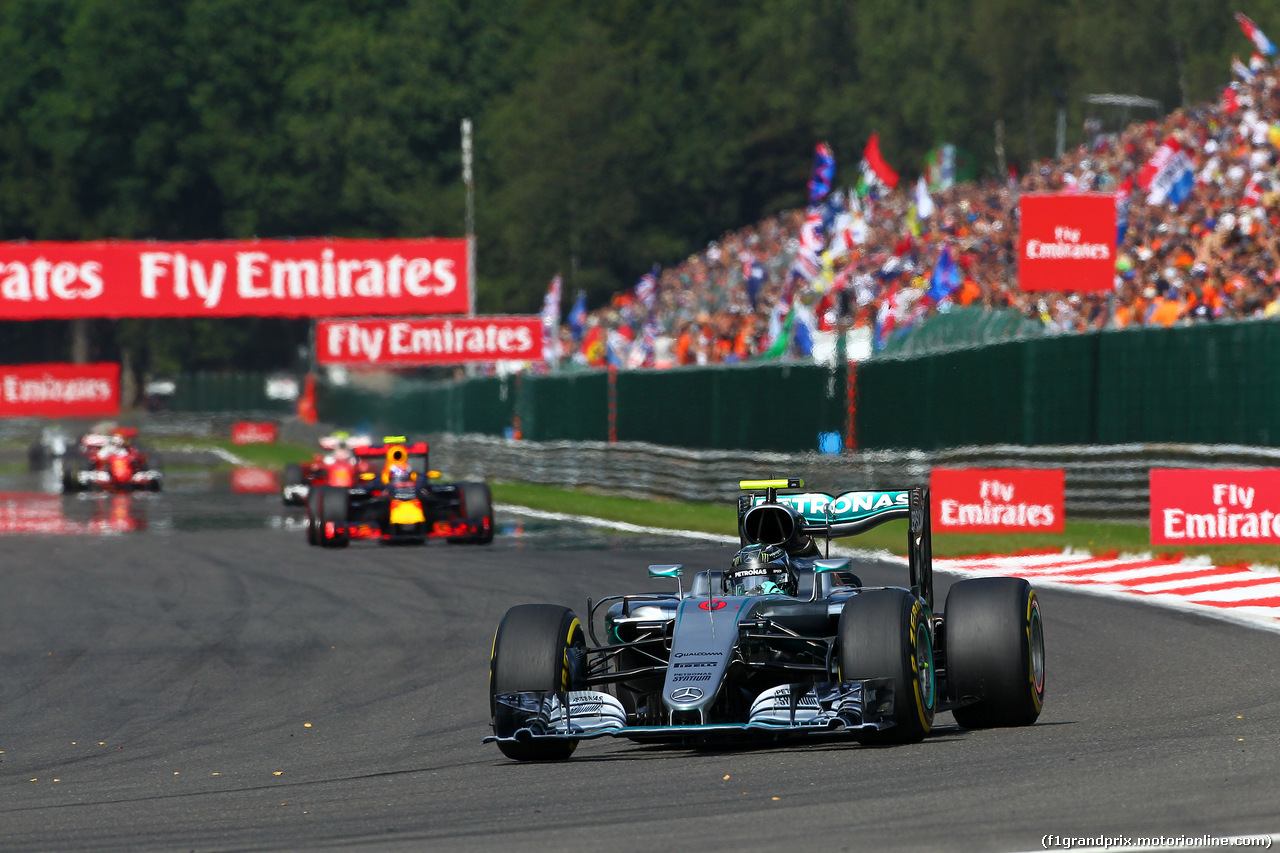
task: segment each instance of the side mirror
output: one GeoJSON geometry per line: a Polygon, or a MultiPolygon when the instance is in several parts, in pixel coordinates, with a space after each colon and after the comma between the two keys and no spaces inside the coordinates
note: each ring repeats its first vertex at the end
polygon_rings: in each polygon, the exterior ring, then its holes
{"type": "Polygon", "coordinates": [[[817,575],[848,570],[851,564],[851,558],[831,558],[829,559],[818,559],[814,561],[814,570],[817,575]]]}
{"type": "Polygon", "coordinates": [[[658,564],[648,566],[648,576],[656,578],[674,578],[678,579],[682,577],[683,564],[658,564]]]}

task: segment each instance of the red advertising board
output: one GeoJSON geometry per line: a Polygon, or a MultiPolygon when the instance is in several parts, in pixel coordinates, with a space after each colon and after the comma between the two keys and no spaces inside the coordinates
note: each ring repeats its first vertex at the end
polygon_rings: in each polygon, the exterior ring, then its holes
{"type": "Polygon", "coordinates": [[[232,473],[231,487],[234,494],[272,494],[281,490],[277,474],[273,470],[254,467],[237,467],[232,473]]]}
{"type": "Polygon", "coordinates": [[[321,365],[378,365],[405,366],[487,362],[499,360],[534,360],[542,358],[542,325],[538,316],[486,316],[471,318],[456,318],[327,320],[317,323],[317,359],[321,365]]]}
{"type": "Polygon", "coordinates": [[[0,367],[0,417],[100,417],[117,415],[120,409],[120,365],[113,363],[75,364],[48,363],[0,367]]]}
{"type": "Polygon", "coordinates": [[[1174,545],[1237,543],[1280,544],[1280,469],[1151,469],[1150,474],[1150,528],[1152,545],[1174,545]]]}
{"type": "Polygon", "coordinates": [[[964,533],[1063,532],[1065,516],[1065,478],[1063,469],[967,469],[933,468],[930,475],[931,521],[934,532],[964,533]]]}
{"type": "Polygon", "coordinates": [[[256,444],[271,444],[276,442],[278,438],[278,425],[271,422],[235,422],[232,427],[231,439],[233,444],[239,445],[256,444]]]}
{"type": "Polygon", "coordinates": [[[1117,234],[1115,196],[1108,193],[1028,193],[1021,196],[1019,203],[1020,227],[1018,273],[1020,290],[1028,291],[1110,291],[1114,288],[1116,238],[1117,234]]]}
{"type": "Polygon", "coordinates": [[[0,315],[7,319],[54,319],[108,317],[224,317],[247,316],[324,317],[356,315],[461,314],[469,312],[465,239],[394,239],[383,240],[303,239],[279,240],[176,242],[117,241],[0,243],[0,315]]]}

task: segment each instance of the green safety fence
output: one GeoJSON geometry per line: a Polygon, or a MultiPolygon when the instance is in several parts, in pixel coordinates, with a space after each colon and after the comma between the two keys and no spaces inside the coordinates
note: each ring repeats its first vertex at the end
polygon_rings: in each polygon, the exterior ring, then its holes
{"type": "Polygon", "coordinates": [[[857,365],[853,399],[849,396],[845,371],[812,364],[778,363],[618,372],[592,371],[443,382],[399,381],[389,392],[320,386],[319,410],[325,421],[395,431],[513,434],[535,441],[637,441],[699,449],[797,451],[818,450],[822,435],[831,450],[851,426],[858,449],[939,449],[962,446],[1169,443],[1280,445],[1280,322],[1250,321],[1161,329],[1138,329],[1028,338],[909,357],[879,357],[857,365]]]}
{"type": "Polygon", "coordinates": [[[923,355],[959,347],[970,347],[1025,338],[1038,338],[1044,336],[1044,325],[1011,309],[990,310],[984,307],[971,306],[954,308],[947,312],[930,317],[920,324],[900,334],[891,334],[885,344],[882,354],[892,356],[908,356],[923,355]]]}
{"type": "Polygon", "coordinates": [[[268,375],[263,373],[209,373],[186,373],[178,375],[174,381],[174,394],[166,403],[166,409],[177,412],[250,412],[288,414],[296,409],[296,401],[268,398],[266,391],[268,375]]]}

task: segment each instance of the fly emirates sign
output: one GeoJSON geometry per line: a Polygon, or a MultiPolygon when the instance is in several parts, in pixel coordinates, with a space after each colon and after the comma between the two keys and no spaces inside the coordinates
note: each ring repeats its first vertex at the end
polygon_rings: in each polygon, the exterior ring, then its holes
{"type": "Polygon", "coordinates": [[[1151,469],[1150,474],[1150,524],[1152,545],[1173,545],[1233,543],[1280,543],[1280,469],[1233,470],[1229,469],[1151,469]]]}
{"type": "Polygon", "coordinates": [[[317,360],[322,365],[369,365],[414,366],[514,360],[528,361],[542,359],[542,330],[540,317],[485,316],[473,318],[453,318],[328,320],[317,323],[317,360]]]}
{"type": "Polygon", "coordinates": [[[1117,210],[1115,196],[1103,193],[1025,193],[1019,199],[1020,223],[1018,273],[1020,289],[1034,291],[1111,291],[1114,283],[1117,210]]]}
{"type": "Polygon", "coordinates": [[[1064,530],[1065,478],[1063,469],[964,469],[934,468],[930,475],[931,521],[935,532],[972,533],[1060,532],[1064,530]]]}
{"type": "Polygon", "coordinates": [[[348,240],[339,239],[173,242],[169,243],[134,241],[0,243],[0,315],[8,319],[62,319],[88,317],[215,317],[254,316],[311,317],[352,315],[461,314],[469,311],[465,239],[348,240]]]}

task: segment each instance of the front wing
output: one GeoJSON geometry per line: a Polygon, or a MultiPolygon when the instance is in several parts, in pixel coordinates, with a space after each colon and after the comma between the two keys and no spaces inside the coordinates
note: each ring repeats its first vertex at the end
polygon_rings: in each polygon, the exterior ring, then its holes
{"type": "Polygon", "coordinates": [[[519,721],[517,729],[507,737],[492,735],[484,738],[484,743],[592,739],[606,736],[656,742],[729,740],[765,737],[851,736],[892,727],[893,693],[889,678],[845,682],[784,684],[766,691],[754,700],[747,721],[741,722],[658,726],[626,726],[626,710],[612,694],[587,690],[560,694],[543,690],[495,695],[494,701],[519,721]]]}

